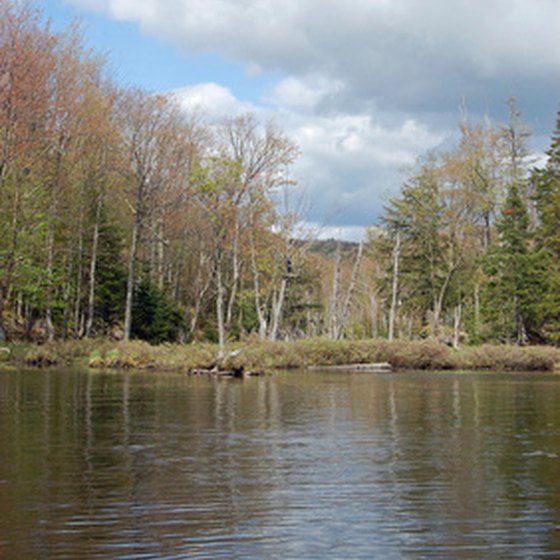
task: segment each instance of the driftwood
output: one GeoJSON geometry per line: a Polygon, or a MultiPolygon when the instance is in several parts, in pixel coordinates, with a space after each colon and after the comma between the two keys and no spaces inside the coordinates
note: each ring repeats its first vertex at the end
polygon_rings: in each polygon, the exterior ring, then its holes
{"type": "Polygon", "coordinates": [[[218,377],[241,378],[260,376],[264,376],[264,373],[260,371],[245,371],[243,366],[222,370],[215,366],[204,368],[196,368],[189,370],[188,374],[195,375],[209,375],[218,377]]]}
{"type": "Polygon", "coordinates": [[[339,371],[349,371],[372,372],[383,372],[392,371],[392,365],[387,362],[380,362],[378,363],[361,363],[355,364],[333,365],[327,365],[309,366],[308,369],[318,370],[339,371]]]}
{"type": "Polygon", "coordinates": [[[195,375],[210,375],[219,377],[242,378],[258,376],[262,376],[265,374],[261,371],[246,371],[244,365],[232,365],[231,360],[239,356],[242,350],[238,349],[238,350],[233,351],[224,356],[219,356],[217,359],[206,366],[191,369],[188,373],[195,375]]]}

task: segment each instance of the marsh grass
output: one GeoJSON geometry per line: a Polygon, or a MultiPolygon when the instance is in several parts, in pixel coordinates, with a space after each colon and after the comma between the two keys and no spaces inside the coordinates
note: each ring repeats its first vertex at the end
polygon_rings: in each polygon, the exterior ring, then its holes
{"type": "MultiPolygon", "coordinates": [[[[219,365],[224,369],[243,366],[247,370],[260,371],[362,363],[388,362],[396,369],[529,371],[552,371],[560,361],[560,348],[539,346],[527,347],[488,345],[463,348],[457,351],[433,340],[414,341],[359,340],[355,341],[332,341],[321,337],[292,342],[248,341],[229,345],[226,352],[231,355],[219,365]]],[[[61,364],[80,364],[95,368],[122,368],[156,369],[160,371],[188,371],[198,368],[205,368],[217,362],[218,345],[201,343],[187,345],[165,344],[154,346],[142,341],[115,342],[109,339],[91,339],[78,341],[58,341],[38,346],[23,344],[10,346],[9,362],[38,366],[61,364]]]]}

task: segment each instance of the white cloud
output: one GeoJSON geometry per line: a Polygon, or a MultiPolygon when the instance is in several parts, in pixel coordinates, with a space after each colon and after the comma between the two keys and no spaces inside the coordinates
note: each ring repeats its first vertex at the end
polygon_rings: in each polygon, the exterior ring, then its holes
{"type": "Polygon", "coordinates": [[[229,115],[229,116],[256,111],[256,107],[248,103],[244,103],[237,99],[229,89],[216,83],[201,83],[196,85],[178,89],[173,92],[185,109],[192,110],[198,110],[212,116],[217,117],[229,115]]]}
{"type": "MultiPolygon", "coordinates": [[[[457,107],[464,96],[472,113],[505,112],[502,102],[510,93],[518,96],[521,108],[539,135],[548,135],[558,104],[558,77],[560,73],[560,0],[300,0],[283,3],[271,0],[67,0],[73,4],[101,12],[115,19],[137,22],[144,33],[173,44],[184,52],[211,52],[242,64],[249,77],[264,74],[282,76],[255,103],[241,102],[230,89],[218,83],[205,83],[175,91],[186,107],[197,107],[212,115],[238,114],[249,111],[273,118],[301,147],[302,157],[295,170],[310,202],[309,222],[322,223],[330,217],[333,228],[353,228],[371,223],[380,212],[384,197],[396,190],[402,179],[399,169],[446,139],[456,122],[457,107]]],[[[345,235],[357,235],[355,230],[345,229],[345,235]]]]}
{"type": "Polygon", "coordinates": [[[514,87],[528,87],[524,82],[530,77],[535,90],[560,72],[560,3],[556,0],[399,0],[301,0],[281,3],[271,0],[95,0],[69,0],[74,4],[104,12],[113,18],[137,22],[145,32],[175,44],[187,52],[213,51],[238,61],[250,71],[276,69],[289,76],[276,94],[293,99],[293,86],[301,86],[301,82],[290,82],[291,78],[305,78],[311,75],[343,85],[355,102],[374,99],[386,106],[415,108],[419,106],[438,107],[443,98],[455,105],[461,93],[476,98],[483,87],[487,95],[498,92],[501,99],[514,87]]]}
{"type": "Polygon", "coordinates": [[[413,163],[417,155],[441,143],[444,137],[442,133],[431,131],[427,126],[412,119],[389,126],[375,121],[369,114],[353,115],[341,114],[318,114],[313,111],[330,92],[326,89],[315,91],[308,88],[310,102],[280,109],[275,106],[263,107],[239,101],[227,88],[211,83],[181,89],[175,93],[187,109],[201,109],[208,115],[217,117],[248,112],[258,113],[262,119],[274,119],[299,146],[302,154],[294,169],[299,191],[306,198],[307,214],[301,218],[317,223],[329,224],[333,231],[342,229],[345,238],[356,238],[357,232],[377,218],[386,195],[396,190],[400,183],[399,169],[404,165],[413,163]]]}
{"type": "Polygon", "coordinates": [[[301,79],[292,76],[281,80],[263,96],[263,102],[279,107],[285,107],[303,110],[312,110],[316,109],[320,102],[326,99],[335,97],[343,91],[344,86],[341,82],[334,80],[328,80],[319,76],[315,76],[305,79],[301,79]]]}

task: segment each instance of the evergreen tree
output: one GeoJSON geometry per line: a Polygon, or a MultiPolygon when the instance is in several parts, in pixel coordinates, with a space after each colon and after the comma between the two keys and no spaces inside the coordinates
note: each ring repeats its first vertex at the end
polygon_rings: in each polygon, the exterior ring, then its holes
{"type": "Polygon", "coordinates": [[[551,255],[548,274],[549,278],[549,288],[543,300],[542,312],[547,338],[556,342],[560,341],[560,202],[560,111],[557,116],[556,127],[552,137],[551,146],[547,152],[548,159],[545,168],[532,170],[531,179],[535,193],[535,201],[539,224],[536,238],[540,248],[548,250],[551,255]]]}
{"type": "Polygon", "coordinates": [[[124,312],[126,287],[126,272],[121,257],[123,242],[123,235],[122,228],[110,222],[108,217],[104,214],[101,219],[99,237],[99,247],[96,271],[95,316],[96,330],[97,334],[107,334],[111,331],[111,327],[120,321],[124,312]]]}
{"type": "Polygon", "coordinates": [[[560,260],[560,229],[558,225],[560,221],[560,111],[557,117],[556,129],[553,134],[551,146],[547,152],[548,159],[546,166],[542,169],[534,169],[530,180],[534,186],[536,203],[539,220],[538,237],[540,243],[548,248],[555,254],[556,258],[560,260]]]}
{"type": "Polygon", "coordinates": [[[540,338],[539,330],[542,322],[539,312],[541,302],[547,290],[547,275],[550,262],[548,253],[544,250],[532,251],[528,212],[519,190],[518,186],[515,182],[509,189],[502,211],[501,219],[497,223],[499,240],[483,258],[483,268],[487,278],[483,291],[483,312],[492,337],[502,341],[523,344],[540,338]]]}
{"type": "Polygon", "coordinates": [[[153,344],[157,344],[168,341],[176,341],[183,327],[183,320],[181,312],[173,302],[165,296],[163,291],[149,282],[144,280],[135,291],[131,329],[132,337],[145,340],[153,344]]]}

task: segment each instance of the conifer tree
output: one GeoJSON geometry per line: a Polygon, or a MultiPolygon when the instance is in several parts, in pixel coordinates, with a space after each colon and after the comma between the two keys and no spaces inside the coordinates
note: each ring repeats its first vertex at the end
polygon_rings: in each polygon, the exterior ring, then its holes
{"type": "Polygon", "coordinates": [[[518,185],[515,183],[510,186],[502,211],[501,219],[497,222],[498,242],[483,259],[483,269],[487,276],[487,281],[483,290],[483,309],[490,336],[504,342],[514,342],[518,344],[525,344],[540,337],[541,318],[539,314],[540,303],[547,290],[547,271],[549,264],[549,257],[545,250],[532,250],[527,208],[522,198],[518,185]]]}
{"type": "Polygon", "coordinates": [[[546,335],[547,339],[557,342],[560,340],[560,204],[560,111],[557,116],[556,127],[553,133],[551,145],[547,153],[548,159],[545,168],[533,170],[531,177],[535,193],[535,201],[539,224],[536,238],[540,248],[550,253],[548,276],[549,280],[549,288],[543,300],[542,312],[546,335]]]}

